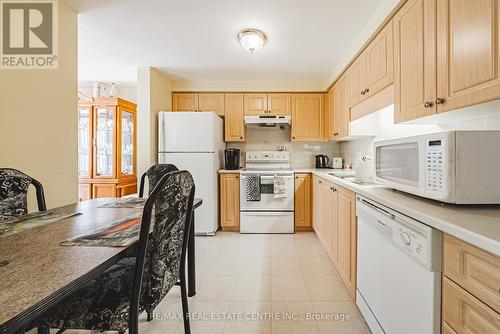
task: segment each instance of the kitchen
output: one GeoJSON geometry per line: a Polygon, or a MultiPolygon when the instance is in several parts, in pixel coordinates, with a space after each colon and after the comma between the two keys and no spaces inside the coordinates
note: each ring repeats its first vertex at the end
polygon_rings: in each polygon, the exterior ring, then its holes
{"type": "Polygon", "coordinates": [[[314,12],[298,1],[288,11],[285,2],[221,2],[218,15],[207,3],[159,4],[155,14],[130,0],[103,4],[69,0],[80,12],[80,22],[79,111],[95,116],[107,103],[110,145],[105,157],[114,164],[105,175],[97,175],[94,135],[100,128],[86,119],[84,170],[95,178],[77,175],[80,203],[134,197],[151,165],[171,164],[192,175],[200,205],[193,212],[196,244],[188,245],[188,256],[195,256],[197,264],[187,270],[197,278],[185,303],[182,288],[173,287],[152,313],[140,314],[139,332],[206,333],[291,333],[428,334],[500,333],[500,156],[497,152],[500,141],[500,8],[499,0],[395,0],[348,3],[318,1],[314,12]],[[92,92],[91,83],[125,81],[127,67],[133,67],[134,86],[118,83],[110,97],[92,92]],[[221,47],[222,40],[208,38],[203,31],[226,31],[230,26],[230,48],[221,47]],[[158,44],[154,48],[129,29],[139,22],[158,44]],[[251,27],[241,18],[258,10],[264,24],[257,19],[251,27]],[[92,58],[95,48],[110,56],[99,64],[92,58]],[[111,46],[107,36],[118,31],[123,41],[111,46]],[[117,18],[129,20],[130,26],[112,27],[117,18]],[[131,52],[120,59],[115,50],[122,47],[131,52]],[[293,39],[284,31],[296,22],[293,39]],[[202,12],[217,15],[206,21],[199,18],[202,12]],[[101,19],[111,10],[117,10],[116,18],[101,19]],[[135,14],[150,15],[151,26],[135,14]],[[127,155],[116,148],[127,142],[127,155]],[[326,43],[327,32],[335,43],[326,43]],[[357,17],[350,14],[360,6],[357,17]]]}

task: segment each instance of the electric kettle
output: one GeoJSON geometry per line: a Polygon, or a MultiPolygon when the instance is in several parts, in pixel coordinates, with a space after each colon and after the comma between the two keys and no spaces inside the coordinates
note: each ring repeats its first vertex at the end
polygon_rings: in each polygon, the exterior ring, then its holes
{"type": "Polygon", "coordinates": [[[326,155],[317,155],[315,156],[316,162],[315,164],[316,168],[328,168],[329,162],[330,162],[330,158],[326,155]]]}

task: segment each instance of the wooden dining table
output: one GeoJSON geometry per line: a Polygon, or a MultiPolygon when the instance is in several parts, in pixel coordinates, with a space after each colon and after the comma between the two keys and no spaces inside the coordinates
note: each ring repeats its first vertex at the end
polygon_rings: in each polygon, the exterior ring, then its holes
{"type": "MultiPolygon", "coordinates": [[[[0,334],[23,331],[33,320],[78,289],[87,282],[97,277],[112,265],[124,258],[133,254],[136,243],[125,247],[75,246],[60,246],[61,242],[74,237],[93,233],[119,220],[138,213],[139,208],[98,208],[102,204],[111,203],[120,199],[96,199],[69,205],[54,209],[66,212],[77,212],[81,214],[36,228],[0,238],[0,334]]],[[[194,215],[188,240],[187,261],[188,295],[193,297],[196,293],[194,215]]],[[[197,208],[202,204],[202,200],[196,198],[193,207],[197,208]]]]}

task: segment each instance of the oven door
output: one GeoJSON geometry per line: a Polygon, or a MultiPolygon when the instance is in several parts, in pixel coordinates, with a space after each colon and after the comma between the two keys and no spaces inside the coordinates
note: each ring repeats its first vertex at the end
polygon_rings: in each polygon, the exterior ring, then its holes
{"type": "Polygon", "coordinates": [[[285,181],[286,193],[287,196],[283,198],[274,198],[274,175],[260,173],[244,174],[242,173],[240,177],[240,211],[294,211],[294,181],[293,174],[282,175],[285,181]],[[261,197],[260,201],[247,201],[246,180],[248,175],[256,175],[256,174],[260,176],[261,180],[261,197]]]}
{"type": "Polygon", "coordinates": [[[294,233],[294,212],[287,211],[275,212],[261,212],[255,211],[253,212],[241,212],[240,217],[240,233],[294,233]]]}

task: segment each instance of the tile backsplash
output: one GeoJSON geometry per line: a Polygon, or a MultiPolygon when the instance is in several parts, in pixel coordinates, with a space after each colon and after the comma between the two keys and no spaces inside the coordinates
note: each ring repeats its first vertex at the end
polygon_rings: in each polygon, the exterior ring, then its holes
{"type": "Polygon", "coordinates": [[[246,141],[242,143],[228,143],[227,148],[236,148],[241,150],[241,155],[240,162],[243,168],[245,152],[255,150],[278,150],[278,146],[286,146],[290,154],[292,167],[299,168],[307,168],[314,167],[315,163],[315,155],[320,154],[325,154],[331,157],[335,157],[340,156],[340,149],[338,143],[326,142],[291,142],[291,131],[289,127],[284,129],[276,128],[266,128],[250,127],[246,129],[246,141]]]}
{"type": "Polygon", "coordinates": [[[373,147],[374,141],[406,137],[439,132],[458,130],[500,130],[500,115],[496,115],[492,116],[457,122],[452,122],[444,124],[394,124],[393,119],[394,107],[390,106],[377,112],[378,114],[378,136],[344,142],[340,142],[340,152],[345,161],[351,162],[355,171],[359,166],[369,173],[369,179],[373,179],[375,173],[373,160],[365,162],[361,160],[363,156],[374,157],[373,147]]]}

